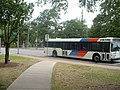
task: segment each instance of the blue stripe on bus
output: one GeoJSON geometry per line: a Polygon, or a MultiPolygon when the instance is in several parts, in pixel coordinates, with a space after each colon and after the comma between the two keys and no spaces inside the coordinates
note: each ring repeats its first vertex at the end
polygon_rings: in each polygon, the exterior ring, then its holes
{"type": "Polygon", "coordinates": [[[81,42],[88,42],[89,40],[89,38],[84,38],[79,41],[81,42]]]}
{"type": "Polygon", "coordinates": [[[71,50],[73,51],[69,54],[72,56],[76,56],[79,51],[75,50],[71,50]]]}

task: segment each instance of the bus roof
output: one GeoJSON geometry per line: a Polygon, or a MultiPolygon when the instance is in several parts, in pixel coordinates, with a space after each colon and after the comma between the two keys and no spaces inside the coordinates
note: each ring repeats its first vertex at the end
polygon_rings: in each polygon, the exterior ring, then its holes
{"type": "Polygon", "coordinates": [[[108,38],[60,38],[50,39],[52,38],[48,39],[48,42],[113,42],[115,40],[116,41],[120,41],[120,38],[106,37],[108,38]]]}

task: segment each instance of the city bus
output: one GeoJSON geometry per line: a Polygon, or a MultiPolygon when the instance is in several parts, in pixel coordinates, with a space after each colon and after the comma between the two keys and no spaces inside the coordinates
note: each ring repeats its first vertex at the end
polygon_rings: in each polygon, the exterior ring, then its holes
{"type": "Polygon", "coordinates": [[[108,61],[113,62],[115,60],[119,60],[120,58],[120,38],[106,37],[108,38],[58,38],[52,39],[50,38],[45,41],[45,49],[44,47],[45,52],[47,55],[55,57],[58,56],[70,57],[84,59],[88,59],[92,60],[96,62],[101,61],[108,61]]]}

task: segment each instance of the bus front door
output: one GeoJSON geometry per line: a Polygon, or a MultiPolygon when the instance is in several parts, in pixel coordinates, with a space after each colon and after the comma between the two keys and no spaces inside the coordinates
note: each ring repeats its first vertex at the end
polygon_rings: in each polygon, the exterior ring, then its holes
{"type": "Polygon", "coordinates": [[[105,52],[106,53],[102,53],[102,60],[105,61],[109,61],[110,57],[110,54],[105,52]]]}
{"type": "Polygon", "coordinates": [[[109,43],[105,43],[104,42],[103,47],[102,60],[105,61],[109,61],[110,59],[110,52],[109,54],[110,51],[109,46],[110,48],[109,43]]]}

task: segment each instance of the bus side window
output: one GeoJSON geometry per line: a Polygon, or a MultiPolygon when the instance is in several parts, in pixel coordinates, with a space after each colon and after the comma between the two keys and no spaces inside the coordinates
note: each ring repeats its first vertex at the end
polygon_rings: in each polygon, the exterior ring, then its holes
{"type": "Polygon", "coordinates": [[[93,51],[101,51],[101,45],[102,47],[101,43],[97,43],[95,42],[94,44],[94,42],[90,44],[91,46],[90,50],[93,51]]]}
{"type": "Polygon", "coordinates": [[[76,49],[78,50],[82,49],[80,48],[81,46],[79,42],[77,43],[76,44],[76,49]]]}
{"type": "Polygon", "coordinates": [[[75,43],[71,43],[71,49],[74,50],[75,50],[75,43]]]}
{"type": "Polygon", "coordinates": [[[67,50],[71,50],[71,45],[68,41],[66,44],[66,48],[67,50]]]}
{"type": "Polygon", "coordinates": [[[88,43],[81,43],[81,50],[88,50],[88,43]]]}
{"type": "MultiPolygon", "coordinates": [[[[53,47],[53,46],[52,42],[48,42],[48,47],[53,47]]],[[[46,48],[47,46],[47,41],[46,43],[46,48]]]]}
{"type": "Polygon", "coordinates": [[[103,52],[110,52],[110,43],[103,43],[103,52]]]}

